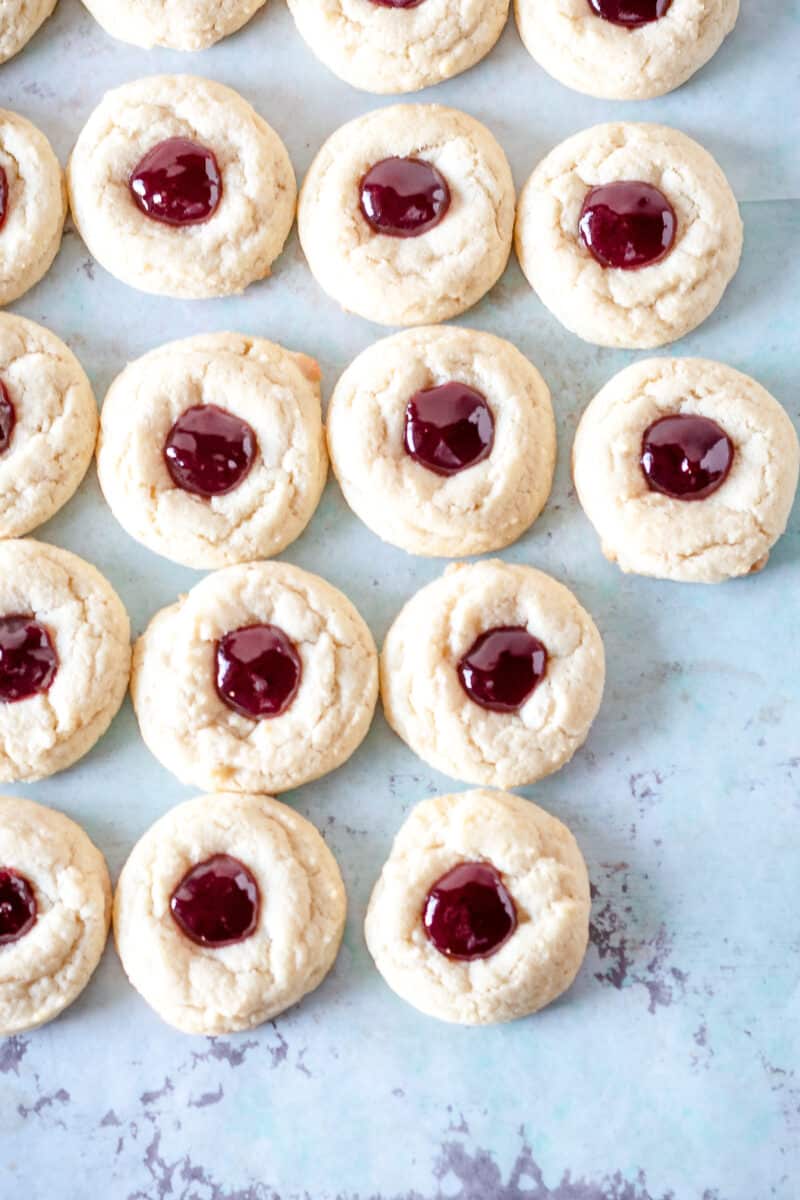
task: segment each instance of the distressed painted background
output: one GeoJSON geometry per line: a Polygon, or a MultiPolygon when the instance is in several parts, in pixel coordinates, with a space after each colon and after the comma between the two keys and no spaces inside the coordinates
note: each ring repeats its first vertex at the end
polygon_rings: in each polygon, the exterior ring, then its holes
{"type": "MultiPolygon", "coordinates": [[[[601,384],[634,356],[592,349],[562,331],[534,298],[513,261],[501,282],[464,322],[509,337],[540,366],[552,389],[561,433],[554,495],[542,519],[506,556],[546,568],[573,587],[595,616],[607,642],[609,681],[605,705],[585,748],[567,769],[527,793],[572,825],[588,859],[595,895],[590,953],[573,991],[542,1015],[506,1028],[462,1031],[429,1021],[395,999],[372,968],[359,932],[366,899],[395,831],[413,802],[451,786],[407,752],[378,716],[368,740],[346,769],[287,797],[321,828],[342,865],[352,905],[345,944],[333,975],[303,1006],[248,1037],[191,1040],[164,1027],[126,983],[112,949],[85,995],[61,1020],[37,1033],[0,1042],[0,1197],[33,1200],[294,1200],[521,1200],[796,1200],[800,1192],[800,880],[798,838],[800,775],[800,522],[797,516],[762,577],[708,590],[625,578],[604,562],[571,490],[567,457],[578,414],[601,384]]],[[[524,53],[512,23],[487,63],[422,97],[461,106],[489,124],[509,154],[518,186],[548,147],[581,127],[613,117],[664,120],[699,138],[722,162],[742,203],[747,235],[743,267],[718,313],[677,351],[715,356],[755,375],[800,417],[800,158],[797,153],[800,10],[796,0],[744,0],[740,28],[711,65],[679,93],[645,105],[616,105],[578,97],[548,79],[524,53]]],[[[76,0],[61,0],[57,15],[20,57],[0,69],[0,103],[20,110],[47,131],[62,159],[105,88],[143,74],[189,69],[240,89],[284,136],[300,176],[320,143],[339,123],[382,102],[341,85],[304,49],[280,0],[273,0],[245,32],[200,56],[138,52],[106,38],[76,0]]],[[[13,308],[63,335],[84,362],[100,396],[123,363],[166,339],[225,327],[265,335],[320,359],[327,394],[342,367],[381,330],[342,313],[313,284],[294,236],[271,281],[227,302],[185,303],[147,298],[117,284],[92,262],[72,229],[48,278],[13,308]]],[[[135,839],[163,810],[190,794],[149,759],[127,706],[106,738],[76,771],[18,792],[62,808],[86,827],[117,872],[135,839]]],[[[351,515],[332,484],[307,534],[285,556],[344,587],[381,638],[402,601],[442,568],[381,546],[351,515]]],[[[140,549],[116,526],[91,475],[78,496],[41,534],[86,556],[108,574],[129,607],[136,629],[196,577],[140,549]]]]}

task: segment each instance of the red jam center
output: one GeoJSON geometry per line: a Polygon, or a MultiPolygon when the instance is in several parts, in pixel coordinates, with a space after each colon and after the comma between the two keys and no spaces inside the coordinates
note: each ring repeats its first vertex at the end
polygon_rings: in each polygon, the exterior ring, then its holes
{"type": "Polygon", "coordinates": [[[5,384],[0,379],[0,453],[4,452],[9,446],[16,421],[16,412],[5,384]]]}
{"type": "Polygon", "coordinates": [[[590,7],[598,16],[611,23],[629,28],[637,28],[655,21],[664,16],[670,7],[672,0],[588,0],[590,7]]]}
{"type": "Polygon", "coordinates": [[[0,229],[1,231],[6,220],[8,209],[8,184],[6,172],[2,166],[0,166],[0,229]]]}
{"type": "Polygon", "coordinates": [[[214,405],[200,405],[188,409],[178,418],[168,434],[163,451],[167,469],[176,486],[191,493],[207,498],[228,493],[235,489],[249,473],[257,454],[257,442],[255,434],[249,424],[230,413],[214,405]]]}
{"type": "Polygon", "coordinates": [[[360,181],[360,206],[365,219],[376,232],[390,236],[404,238],[418,236],[438,225],[446,214],[450,205],[450,193],[446,180],[431,164],[414,158],[391,157],[376,163],[360,181]]]}
{"type": "Polygon", "coordinates": [[[518,926],[514,902],[496,869],[487,862],[465,862],[455,867],[439,879],[428,892],[422,914],[425,932],[438,951],[449,958],[467,961],[492,956],[510,937],[518,926]]]}
{"type": "Polygon", "coordinates": [[[640,181],[618,181],[591,189],[585,198],[579,222],[580,235],[589,252],[604,267],[626,270],[634,270],[653,265],[665,258],[674,245],[677,228],[677,220],[674,210],[664,194],[656,187],[640,181]]]}
{"type": "Polygon", "coordinates": [[[497,627],[480,635],[458,665],[458,674],[463,689],[474,702],[489,710],[506,713],[518,712],[544,677],[547,667],[547,651],[543,644],[523,627],[497,627]]]}
{"type": "Polygon", "coordinates": [[[17,941],[32,929],[37,920],[37,904],[33,888],[27,879],[11,868],[0,867],[0,946],[17,941]]]}
{"type": "Polygon", "coordinates": [[[227,634],[218,641],[216,649],[216,689],[221,700],[236,712],[253,719],[277,717],[287,710],[295,698],[301,681],[302,663],[296,647],[281,629],[273,625],[266,624],[242,627],[227,634]]]}
{"type": "Polygon", "coordinates": [[[250,871],[238,860],[226,854],[218,854],[195,866],[187,873],[172,893],[170,907],[174,919],[184,934],[196,944],[216,948],[241,942],[252,934],[257,927],[260,907],[260,897],[257,883],[250,871]]]}
{"type": "Polygon", "coordinates": [[[491,452],[494,439],[494,418],[485,398],[473,388],[456,382],[449,382],[442,385],[418,391],[408,402],[405,419],[404,447],[410,457],[440,476],[451,476],[484,460],[491,452]]]}
{"type": "Polygon", "coordinates": [[[13,703],[49,690],[58,671],[59,659],[47,629],[31,615],[16,614],[0,617],[0,702],[13,703]]]}
{"type": "Polygon", "coordinates": [[[677,414],[659,419],[645,431],[642,441],[641,466],[649,488],[675,499],[690,500],[703,500],[721,487],[730,472],[734,456],[733,444],[723,429],[712,420],[701,416],[689,414],[677,414]]]}
{"type": "Polygon", "coordinates": [[[176,137],[160,142],[145,154],[131,174],[128,184],[135,202],[142,212],[153,219],[166,224],[177,226],[202,223],[208,220],[218,208],[222,194],[222,178],[216,158],[210,150],[186,138],[176,137]]]}

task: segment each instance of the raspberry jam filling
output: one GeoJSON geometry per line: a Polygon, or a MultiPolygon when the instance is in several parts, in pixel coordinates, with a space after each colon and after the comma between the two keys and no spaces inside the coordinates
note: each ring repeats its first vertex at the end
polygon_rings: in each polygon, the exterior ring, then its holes
{"type": "Polygon", "coordinates": [[[0,702],[11,703],[27,699],[37,694],[47,692],[55,679],[59,666],[59,659],[48,630],[33,615],[13,614],[0,617],[0,702]]]}
{"type": "Polygon", "coordinates": [[[3,167],[0,165],[0,229],[1,231],[6,221],[8,210],[8,182],[6,173],[3,167]]]}
{"type": "Polygon", "coordinates": [[[666,196],[655,186],[640,181],[618,181],[590,189],[585,199],[579,222],[579,233],[589,252],[604,267],[625,270],[635,270],[653,265],[665,258],[674,245],[677,229],[677,216],[666,196]]]}
{"type": "Polygon", "coordinates": [[[16,412],[4,382],[0,378],[0,454],[4,452],[9,446],[16,422],[16,412]]]}
{"type": "Polygon", "coordinates": [[[449,209],[451,198],[446,180],[430,163],[414,158],[389,157],[373,165],[360,182],[360,209],[368,223],[376,232],[393,237],[404,238],[419,236],[439,224],[449,209]]]}
{"type": "Polygon", "coordinates": [[[218,854],[194,866],[183,878],[173,892],[170,901],[170,910],[175,921],[184,934],[196,944],[216,948],[241,942],[254,933],[258,923],[260,907],[260,893],[255,879],[244,863],[226,854],[218,854]]]}
{"type": "Polygon", "coordinates": [[[302,676],[302,663],[295,645],[279,627],[269,624],[240,627],[219,640],[216,647],[216,690],[221,700],[229,707],[243,716],[255,719],[278,717],[288,709],[296,696],[302,676]]]}
{"type": "Polygon", "coordinates": [[[437,474],[444,476],[454,475],[484,460],[491,452],[494,439],[494,417],[483,395],[469,386],[455,382],[449,382],[442,385],[421,390],[414,394],[408,402],[405,418],[404,447],[410,457],[437,474]]]}
{"type": "Polygon", "coordinates": [[[30,931],[36,923],[38,908],[33,888],[27,879],[12,868],[0,867],[0,946],[17,941],[30,931]]]}
{"type": "Polygon", "coordinates": [[[424,931],[437,950],[448,958],[468,961],[491,956],[510,938],[517,926],[517,916],[514,902],[498,871],[488,862],[464,862],[449,871],[436,882],[427,894],[422,915],[424,931]]]}
{"type": "Polygon", "coordinates": [[[695,414],[677,414],[659,419],[648,427],[642,438],[641,466],[649,489],[673,498],[691,501],[705,499],[719,489],[727,478],[733,464],[734,450],[731,440],[722,428],[712,420],[695,414]]]}
{"type": "Polygon", "coordinates": [[[523,627],[496,627],[480,635],[458,664],[458,675],[463,691],[478,705],[492,711],[507,713],[519,712],[546,674],[548,657],[546,647],[523,627]]]}
{"type": "Polygon", "coordinates": [[[165,442],[163,452],[168,472],[176,486],[193,494],[208,498],[229,493],[239,486],[251,469],[257,453],[257,442],[255,434],[249,424],[227,411],[210,404],[191,407],[181,414],[172,427],[165,442]]]}
{"type": "Polygon", "coordinates": [[[222,196],[222,179],[217,161],[211,150],[187,138],[173,137],[158,143],[145,154],[129,176],[129,187],[135,202],[141,211],[154,220],[173,226],[180,226],[204,223],[215,213],[222,196]]]}
{"type": "Polygon", "coordinates": [[[664,16],[671,6],[672,0],[588,0],[589,5],[595,14],[610,23],[632,29],[654,22],[664,16]]]}

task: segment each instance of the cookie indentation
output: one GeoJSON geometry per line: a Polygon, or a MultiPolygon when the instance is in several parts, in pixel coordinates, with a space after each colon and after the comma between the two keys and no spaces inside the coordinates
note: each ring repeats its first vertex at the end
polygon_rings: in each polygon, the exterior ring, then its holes
{"type": "Polygon", "coordinates": [[[216,405],[196,405],[181,414],[171,428],[164,446],[164,457],[169,474],[175,484],[184,490],[206,498],[229,493],[239,486],[251,469],[257,453],[257,441],[255,433],[248,423],[216,405]]]}
{"type": "Polygon", "coordinates": [[[46,627],[30,614],[14,614],[0,617],[0,702],[14,703],[48,691],[56,676],[59,665],[58,655],[46,627]]]}
{"type": "Polygon", "coordinates": [[[217,948],[241,942],[253,934],[258,924],[260,908],[260,895],[257,883],[251,872],[241,861],[227,854],[217,854],[191,868],[183,877],[170,898],[170,910],[178,926],[190,940],[200,945],[217,948]]]}
{"type": "Polygon", "coordinates": [[[444,176],[429,163],[416,158],[389,157],[374,164],[360,182],[360,209],[369,225],[378,233],[397,238],[417,237],[438,225],[444,218],[450,206],[450,191],[444,176]]]}
{"type": "Polygon", "coordinates": [[[452,381],[438,386],[420,390],[409,399],[405,417],[404,446],[410,457],[438,475],[451,476],[479,463],[490,455],[494,440],[494,418],[485,397],[475,389],[467,385],[452,381]]]}
{"type": "Polygon", "coordinates": [[[140,210],[152,219],[168,225],[181,226],[204,223],[216,212],[222,197],[223,188],[220,170],[215,156],[211,150],[187,138],[175,137],[160,142],[146,153],[131,173],[129,185],[134,200],[140,210]]]}
{"type": "Polygon", "coordinates": [[[12,868],[0,867],[0,947],[17,941],[30,931],[36,923],[38,908],[33,888],[27,879],[12,868]]]}
{"type": "Polygon", "coordinates": [[[672,498],[690,501],[706,499],[721,487],[729,475],[734,459],[734,447],[726,432],[713,420],[694,414],[676,414],[661,418],[650,425],[643,434],[641,462],[642,469],[649,488],[672,498]]]}
{"type": "Polygon", "coordinates": [[[425,934],[440,953],[451,959],[469,961],[490,957],[511,937],[517,925],[516,910],[513,899],[493,865],[487,862],[464,862],[450,870],[435,883],[426,896],[422,917],[425,934]]]}
{"type": "Polygon", "coordinates": [[[518,713],[544,677],[547,669],[547,651],[544,645],[523,627],[499,627],[487,631],[479,636],[458,664],[458,674],[462,687],[471,700],[482,707],[497,712],[518,713]]]}
{"type": "Polygon", "coordinates": [[[289,708],[297,693],[302,675],[302,663],[295,645],[279,627],[269,624],[258,624],[240,628],[229,633],[219,640],[216,649],[216,686],[219,697],[226,705],[242,715],[256,720],[280,716],[289,708]]]}
{"type": "Polygon", "coordinates": [[[631,271],[654,265],[664,259],[674,245],[677,228],[676,214],[668,199],[657,187],[641,181],[616,181],[590,190],[582,207],[579,224],[580,237],[592,256],[604,267],[631,271]]]}

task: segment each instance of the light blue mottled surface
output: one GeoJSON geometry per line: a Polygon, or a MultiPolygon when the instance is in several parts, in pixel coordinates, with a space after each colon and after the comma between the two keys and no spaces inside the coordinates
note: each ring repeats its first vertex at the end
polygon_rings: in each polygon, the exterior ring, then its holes
{"type": "MultiPolygon", "coordinates": [[[[352,907],[344,947],[332,976],[307,1003],[254,1034],[212,1041],[185,1038],[163,1026],[126,983],[111,948],[89,989],[62,1019],[36,1034],[0,1042],[0,1195],[5,1200],[274,1200],[381,1197],[385,1200],[796,1200],[800,1191],[800,856],[798,849],[800,770],[800,525],[797,514],[763,576],[709,590],[623,577],[604,561],[569,484],[568,455],[577,416],[598,387],[635,356],[589,348],[563,331],[538,303],[513,262],[502,281],[464,321],[509,337],[540,366],[553,391],[561,435],[557,483],[545,514],[506,557],[544,567],[572,586],[596,617],[607,644],[609,679],[606,701],[586,746],[566,770],[526,792],[572,826],[586,854],[596,894],[591,947],[578,981],[566,998],[535,1018],[492,1030],[461,1030],[430,1022],[395,998],[371,966],[359,931],[366,900],[395,830],[414,801],[452,786],[405,750],[378,716],[368,741],[345,769],[288,797],[321,828],[342,865],[352,907]]],[[[508,152],[519,185],[543,152],[571,131],[615,116],[667,121],[694,135],[721,160],[743,205],[747,240],[743,268],[716,315],[676,350],[720,358],[760,378],[798,419],[800,412],[800,157],[797,150],[800,11],[795,0],[744,0],[739,30],[709,67],[679,93],[642,106],[597,102],[571,94],[547,78],[524,53],[512,23],[487,63],[422,97],[461,106],[488,123],[508,152]]],[[[324,137],[344,120],[382,103],[336,82],[301,44],[280,1],[273,0],[244,33],[194,57],[134,51],[103,36],[76,0],[61,0],[57,15],[20,57],[0,69],[0,100],[41,124],[62,157],[105,88],[141,74],[181,69],[206,74],[239,88],[284,136],[300,175],[324,137]]],[[[327,394],[342,367],[382,331],[341,313],[314,285],[293,238],[271,281],[232,301],[190,304],[141,297],[105,276],[70,230],[53,271],[14,310],[50,326],[72,344],[101,394],[125,361],[166,339],[226,327],[265,335],[318,357],[327,394]]],[[[18,792],[62,808],[86,827],[117,872],[135,839],[164,809],[189,795],[144,751],[128,706],[108,735],[76,771],[18,792]]],[[[356,522],[332,484],[307,534],[285,556],[344,587],[381,638],[402,601],[442,568],[384,547],[356,522]]],[[[129,606],[136,629],[196,577],[141,550],[116,526],[91,475],[76,499],[41,534],[86,556],[107,573],[129,606]]]]}

